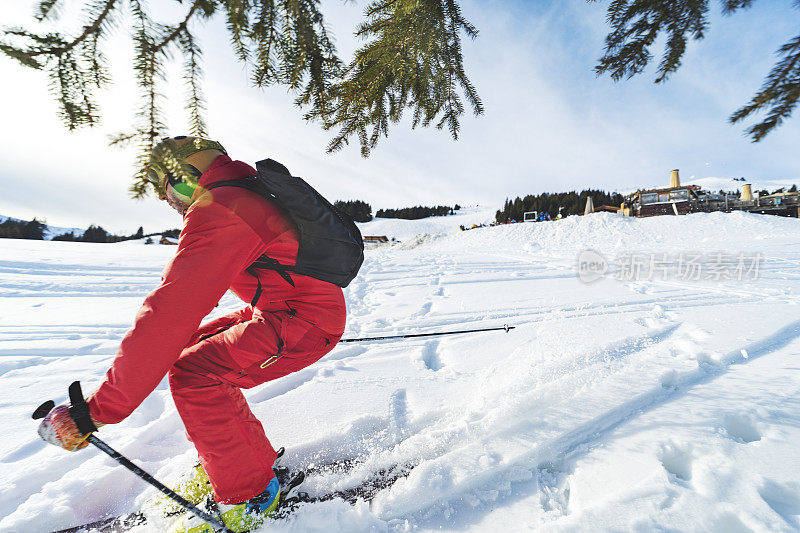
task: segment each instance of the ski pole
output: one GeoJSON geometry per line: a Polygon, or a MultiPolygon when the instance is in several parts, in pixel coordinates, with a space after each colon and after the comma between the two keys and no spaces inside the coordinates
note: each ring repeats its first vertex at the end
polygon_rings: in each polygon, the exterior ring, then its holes
{"type": "Polygon", "coordinates": [[[500,327],[453,331],[399,335],[374,337],[359,338],[341,339],[338,343],[347,343],[396,339],[400,339],[420,337],[438,336],[460,334],[477,332],[496,331],[503,330],[507,332],[516,327],[507,325],[500,327]]]}
{"type": "MultiPolygon", "coordinates": [[[[111,457],[144,481],[151,485],[185,509],[213,527],[215,531],[226,533],[233,533],[222,521],[205,512],[160,482],[93,434],[90,434],[86,440],[111,457]]],[[[80,382],[76,381],[69,386],[69,393],[71,405],[70,413],[84,411],[88,416],[88,407],[81,391],[80,382]]],[[[53,400],[48,400],[38,407],[32,415],[32,419],[41,419],[55,407],[53,400]]]]}

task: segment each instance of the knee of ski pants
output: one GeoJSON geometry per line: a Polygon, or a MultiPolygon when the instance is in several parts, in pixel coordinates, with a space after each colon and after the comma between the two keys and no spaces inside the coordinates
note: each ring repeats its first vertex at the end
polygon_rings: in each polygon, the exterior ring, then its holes
{"type": "Polygon", "coordinates": [[[185,349],[169,373],[170,388],[174,391],[184,388],[209,386],[209,381],[221,382],[240,388],[248,388],[286,375],[311,365],[333,349],[342,336],[327,333],[308,322],[284,312],[274,313],[264,313],[256,312],[251,320],[233,325],[228,329],[185,349]]]}

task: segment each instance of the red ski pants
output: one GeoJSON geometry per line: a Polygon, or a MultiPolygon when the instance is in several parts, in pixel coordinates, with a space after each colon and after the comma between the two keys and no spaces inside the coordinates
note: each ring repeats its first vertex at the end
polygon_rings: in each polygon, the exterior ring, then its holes
{"type": "Polygon", "coordinates": [[[264,491],[273,475],[272,468],[276,454],[259,421],[252,413],[240,389],[246,389],[281,377],[301,369],[317,361],[332,349],[340,338],[329,334],[289,312],[267,313],[249,307],[209,322],[198,330],[169,373],[170,388],[177,408],[185,426],[189,440],[193,442],[214,489],[215,499],[221,503],[238,503],[251,498],[264,491]]]}

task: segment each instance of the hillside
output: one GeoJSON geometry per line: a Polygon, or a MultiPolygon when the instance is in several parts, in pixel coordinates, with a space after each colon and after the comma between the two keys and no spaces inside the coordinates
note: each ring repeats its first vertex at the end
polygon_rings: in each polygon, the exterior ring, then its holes
{"type": "MultiPolygon", "coordinates": [[[[273,444],[288,449],[283,464],[312,472],[302,487],[312,496],[330,499],[300,506],[290,518],[265,525],[259,532],[356,531],[797,531],[800,527],[800,375],[796,361],[800,350],[800,220],[736,212],[636,219],[601,213],[546,223],[498,226],[460,232],[458,217],[418,221],[374,221],[361,227],[365,234],[396,236],[403,244],[367,249],[363,271],[345,291],[349,313],[345,338],[514,325],[514,331],[341,345],[316,364],[245,393],[273,444]],[[605,274],[591,284],[578,280],[575,261],[588,251],[606,261],[605,274]],[[699,276],[687,275],[686,266],[700,264],[699,276]],[[740,263],[757,269],[737,271],[740,263]]],[[[79,378],[88,392],[98,385],[145,295],[155,287],[174,248],[5,240],[0,241],[0,413],[7,426],[0,447],[0,531],[7,532],[51,531],[142,508],[154,492],[94,448],[70,454],[39,441],[29,412],[44,399],[64,400],[68,383],[79,378]]],[[[165,380],[126,421],[100,429],[100,436],[171,486],[198,460],[183,431],[165,380]]],[[[165,522],[153,515],[149,524],[131,530],[138,533],[165,531],[165,522]]],[[[229,293],[212,317],[245,305],[229,293]]],[[[458,215],[465,221],[491,215],[477,211],[458,215]]]]}

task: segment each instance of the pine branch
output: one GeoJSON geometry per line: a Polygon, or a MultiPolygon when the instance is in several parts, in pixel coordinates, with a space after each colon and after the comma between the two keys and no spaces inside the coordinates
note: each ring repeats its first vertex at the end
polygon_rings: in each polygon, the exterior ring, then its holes
{"type": "Polygon", "coordinates": [[[689,37],[695,40],[701,40],[707,24],[708,0],[613,0],[609,6],[607,14],[607,20],[612,29],[605,40],[605,52],[595,69],[598,75],[607,73],[616,81],[631,77],[644,71],[652,58],[650,50],[659,34],[666,33],[668,37],[663,56],[657,70],[656,83],[661,83],[679,68],[689,37]]]}
{"type": "Polygon", "coordinates": [[[189,21],[194,17],[201,3],[203,3],[202,0],[195,0],[191,6],[183,20],[177,25],[167,34],[163,37],[161,41],[153,46],[152,51],[154,53],[160,53],[177,40],[187,29],[189,21]]]}
{"type": "Polygon", "coordinates": [[[35,9],[35,17],[38,22],[41,22],[57,18],[59,9],[59,4],[62,0],[41,0],[37,5],[35,9]]]}
{"type": "Polygon", "coordinates": [[[457,88],[464,92],[476,115],[483,113],[483,105],[464,71],[461,46],[461,32],[474,39],[478,31],[464,19],[456,2],[452,0],[375,0],[365,10],[366,21],[359,26],[356,35],[370,41],[356,52],[356,56],[346,69],[342,79],[329,89],[331,105],[327,110],[315,105],[305,116],[309,120],[320,119],[325,129],[339,129],[327,148],[331,151],[340,150],[354,134],[360,141],[362,155],[367,157],[382,135],[387,137],[390,123],[398,123],[406,107],[413,111],[412,127],[429,125],[439,118],[435,126],[440,129],[447,125],[454,139],[458,139],[459,119],[464,110],[457,88]]]}
{"type": "Polygon", "coordinates": [[[137,113],[139,125],[133,132],[117,135],[111,143],[119,144],[135,142],[138,146],[134,182],[130,189],[134,198],[143,197],[148,191],[147,172],[149,168],[149,153],[155,145],[164,126],[159,109],[160,96],[156,86],[157,81],[163,79],[162,54],[156,54],[156,26],[150,19],[139,0],[130,0],[131,10],[135,19],[134,28],[134,42],[135,46],[134,69],[141,92],[142,105],[137,113]]]}
{"type": "Polygon", "coordinates": [[[250,31],[249,38],[255,42],[256,52],[255,68],[252,79],[255,86],[262,87],[277,79],[277,73],[273,58],[273,48],[277,40],[277,34],[275,26],[278,18],[273,0],[258,0],[260,4],[258,16],[250,31]]]}
{"type": "MultiPolygon", "coordinates": [[[[652,59],[651,48],[659,35],[666,34],[665,51],[657,69],[656,83],[663,82],[680,67],[689,39],[701,40],[708,25],[708,0],[611,0],[607,12],[607,22],[612,29],[606,38],[605,52],[594,69],[598,75],[607,74],[616,81],[642,73],[652,59]]],[[[748,104],[735,111],[728,120],[732,123],[737,123],[760,111],[766,111],[766,118],[744,131],[757,143],[792,114],[800,97],[800,35],[783,46],[778,52],[780,58],[769,74],[761,88],[748,104]]],[[[722,11],[726,15],[751,7],[753,0],[722,0],[722,11]]],[[[800,0],[795,0],[795,4],[800,8],[800,0]]]]}
{"type": "MultiPolygon", "coordinates": [[[[118,0],[107,0],[102,4],[102,9],[95,19],[85,26],[81,34],[70,42],[64,44],[60,46],[30,50],[24,53],[24,55],[31,58],[42,55],[55,56],[59,56],[68,53],[73,49],[79,45],[85,40],[101,30],[104,22],[110,15],[118,0]]],[[[54,1],[45,14],[50,13],[55,3],[54,1]]]]}
{"type": "MultiPolygon", "coordinates": [[[[85,10],[88,20],[82,31],[77,37],[69,39],[54,33],[39,35],[20,28],[6,28],[2,35],[27,41],[27,46],[15,46],[4,43],[0,44],[0,50],[26,66],[38,69],[48,68],[51,91],[59,102],[59,114],[68,129],[72,131],[82,126],[93,126],[99,121],[98,111],[94,103],[91,86],[100,87],[107,81],[104,58],[99,52],[97,46],[101,34],[108,31],[113,20],[113,13],[117,0],[95,1],[90,3],[85,10]]],[[[38,16],[42,18],[52,16],[58,2],[46,0],[38,4],[38,16]]]]}
{"type": "Polygon", "coordinates": [[[783,45],[779,50],[780,60],[772,69],[762,87],[749,103],[733,113],[729,119],[730,123],[737,123],[759,111],[766,110],[766,117],[760,122],[746,129],[746,134],[752,138],[753,142],[757,142],[788,118],[794,110],[800,98],[800,35],[783,45]]]}
{"type": "Polygon", "coordinates": [[[184,74],[184,79],[187,85],[187,108],[190,113],[190,126],[189,130],[191,135],[196,136],[203,137],[207,135],[207,128],[203,116],[205,109],[205,102],[201,86],[199,80],[202,76],[202,69],[199,63],[202,53],[200,49],[196,44],[191,34],[187,33],[181,38],[181,44],[185,51],[184,74]]]}
{"type": "Polygon", "coordinates": [[[753,1],[754,0],[722,0],[723,12],[724,14],[729,15],[740,9],[744,9],[749,8],[753,1]]]}
{"type": "Polygon", "coordinates": [[[248,47],[245,42],[247,30],[249,29],[249,19],[248,14],[252,6],[250,0],[227,0],[227,26],[228,30],[231,35],[231,41],[237,56],[242,62],[248,63],[250,54],[248,47]]]}

